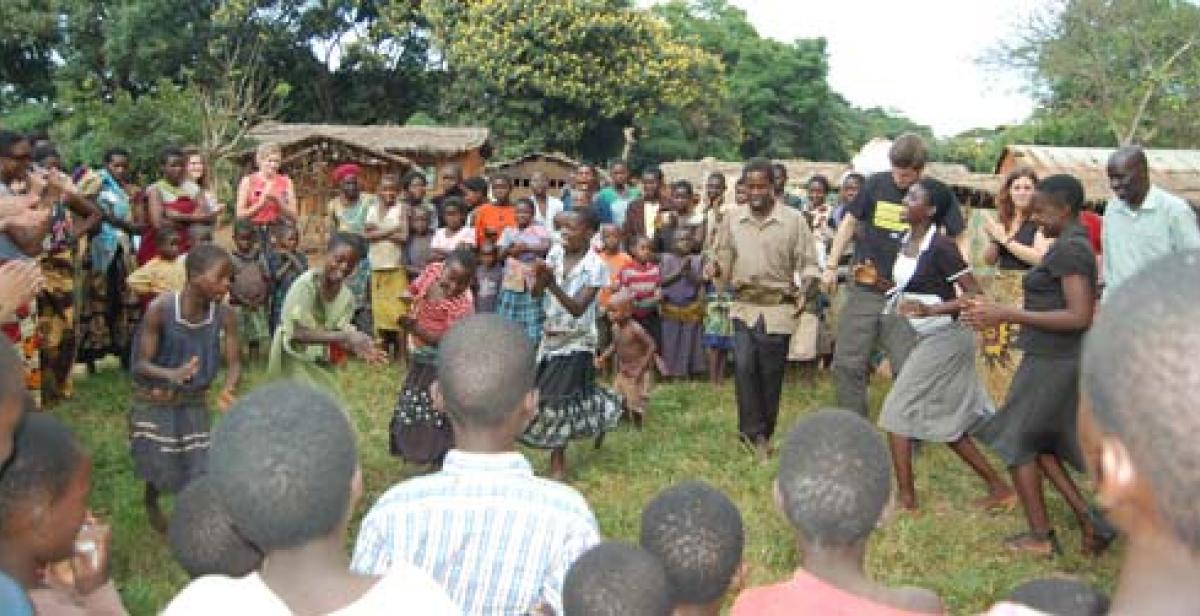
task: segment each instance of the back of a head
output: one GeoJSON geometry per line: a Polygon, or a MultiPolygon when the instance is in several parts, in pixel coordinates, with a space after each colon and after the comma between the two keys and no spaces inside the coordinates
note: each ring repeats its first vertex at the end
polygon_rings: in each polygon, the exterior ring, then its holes
{"type": "Polygon", "coordinates": [[[673,604],[709,604],[725,594],[741,562],[744,543],[744,530],[741,516],[737,507],[724,493],[701,481],[689,481],[663,490],[643,509],[640,540],[640,545],[662,563],[671,586],[673,604]]]}
{"type": "Polygon", "coordinates": [[[241,398],[216,427],[213,433],[209,464],[209,472],[224,506],[242,536],[267,554],[275,550],[299,546],[328,535],[344,523],[351,499],[353,478],[357,467],[355,436],[345,413],[327,393],[296,382],[278,382],[260,388],[241,398]]]}
{"type": "Polygon", "coordinates": [[[232,257],[225,249],[215,244],[209,243],[193,247],[188,253],[185,259],[185,269],[187,278],[190,279],[204,274],[219,262],[227,261],[232,262],[232,257]]]}
{"type": "Polygon", "coordinates": [[[24,506],[43,506],[54,501],[65,493],[79,466],[87,456],[69,428],[56,418],[44,413],[33,413],[26,416],[16,436],[13,453],[0,477],[0,537],[10,531],[6,527],[12,513],[24,506]]]}
{"type": "Polygon", "coordinates": [[[875,428],[858,414],[840,409],[823,409],[804,417],[789,432],[781,456],[777,482],[785,513],[792,524],[809,542],[826,546],[846,546],[865,540],[874,529],[890,493],[889,454],[875,428]]]}
{"type": "Polygon", "coordinates": [[[167,534],[169,549],[176,560],[192,578],[214,574],[235,577],[241,577],[257,569],[263,556],[239,534],[223,505],[213,480],[206,475],[191,482],[176,498],[167,534]]]}
{"type": "Polygon", "coordinates": [[[592,547],[572,564],[565,578],[563,589],[563,612],[570,616],[667,616],[673,609],[668,581],[662,565],[655,557],[640,548],[610,541],[592,547]]]}
{"type": "Polygon", "coordinates": [[[497,427],[516,410],[523,399],[534,386],[535,368],[534,349],[519,327],[508,320],[493,314],[478,314],[456,322],[439,344],[438,383],[448,414],[463,426],[497,427]]]}
{"type": "Polygon", "coordinates": [[[1104,433],[1115,434],[1128,450],[1134,464],[1151,486],[1156,507],[1171,531],[1194,552],[1200,553],[1200,455],[1196,434],[1200,433],[1200,413],[1196,413],[1196,400],[1200,399],[1200,365],[1193,359],[1200,346],[1200,284],[1196,284],[1200,263],[1200,251],[1167,256],[1149,264],[1140,273],[1113,291],[1091,330],[1085,344],[1081,368],[1083,392],[1089,400],[1097,425],[1104,433]]]}
{"type": "Polygon", "coordinates": [[[1011,592],[1005,601],[1057,616],[1101,616],[1108,612],[1109,601],[1106,596],[1093,587],[1080,581],[1066,578],[1048,578],[1030,581],[1020,585],[1011,592]]]}

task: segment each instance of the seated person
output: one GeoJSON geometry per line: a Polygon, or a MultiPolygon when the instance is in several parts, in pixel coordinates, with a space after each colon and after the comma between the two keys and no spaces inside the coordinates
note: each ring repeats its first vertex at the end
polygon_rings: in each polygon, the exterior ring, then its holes
{"type": "Polygon", "coordinates": [[[430,388],[434,406],[448,414],[456,446],[447,453],[440,472],[406,480],[387,491],[363,518],[352,561],[352,570],[364,574],[381,574],[401,563],[412,563],[440,582],[466,614],[523,614],[544,605],[557,614],[562,614],[562,585],[568,568],[579,555],[599,541],[598,525],[588,505],[578,492],[563,484],[536,477],[528,460],[516,450],[516,441],[538,409],[533,346],[517,326],[496,315],[475,315],[461,320],[441,339],[436,380],[430,388]]]}
{"type": "Polygon", "coordinates": [[[85,509],[91,487],[92,461],[68,428],[54,417],[40,413],[26,415],[15,442],[15,452],[0,476],[0,570],[24,588],[36,614],[48,616],[67,615],[109,615],[126,613],[115,587],[108,579],[110,530],[95,520],[85,509]]]}
{"type": "Polygon", "coordinates": [[[213,479],[206,475],[191,482],[176,498],[167,533],[168,547],[173,556],[192,579],[207,575],[223,575],[233,577],[242,577],[257,569],[262,561],[262,554],[238,533],[219,499],[213,479]]]}
{"type": "Polygon", "coordinates": [[[915,588],[888,588],[870,579],[864,569],[866,545],[888,500],[891,487],[889,454],[878,432],[864,419],[851,411],[823,409],[805,417],[790,431],[780,459],[780,469],[775,485],[777,503],[795,530],[804,558],[791,581],[746,590],[737,598],[731,613],[736,616],[825,614],[867,616],[891,616],[942,613],[942,603],[932,591],[915,588]]]}
{"type": "Polygon", "coordinates": [[[400,604],[412,614],[448,615],[460,613],[440,587],[421,572],[400,562],[383,576],[351,574],[344,549],[346,529],[362,487],[354,433],[345,411],[328,394],[292,381],[264,386],[239,400],[214,430],[209,472],[217,497],[239,534],[262,551],[265,556],[259,570],[239,579],[213,574],[193,580],[166,608],[165,615],[206,614],[392,614],[400,604]]]}
{"type": "Polygon", "coordinates": [[[1006,599],[988,611],[987,616],[1037,616],[1042,615],[1069,616],[1102,616],[1108,613],[1109,602],[1107,597],[1093,587],[1081,581],[1069,578],[1057,577],[1029,581],[1015,588],[1006,599]]]}
{"type": "Polygon", "coordinates": [[[742,558],[745,537],[741,515],[737,507],[724,493],[701,481],[690,481],[664,489],[643,509],[640,545],[662,563],[669,581],[675,616],[717,616],[720,612],[723,599],[729,588],[739,588],[746,571],[742,558]]]}
{"type": "Polygon", "coordinates": [[[670,585],[662,565],[654,556],[637,547],[610,541],[595,546],[582,555],[571,567],[566,579],[563,598],[565,614],[572,616],[666,616],[672,614],[670,585]]]}
{"type": "Polygon", "coordinates": [[[1112,291],[1085,343],[1081,366],[1080,444],[1096,486],[1098,497],[1111,521],[1128,536],[1128,544],[1112,600],[1112,614],[1196,614],[1200,599],[1200,499],[1200,447],[1196,439],[1200,426],[1196,403],[1200,396],[1200,366],[1193,357],[1200,346],[1200,285],[1194,284],[1200,267],[1200,251],[1168,256],[1147,266],[1134,278],[1112,291]]]}

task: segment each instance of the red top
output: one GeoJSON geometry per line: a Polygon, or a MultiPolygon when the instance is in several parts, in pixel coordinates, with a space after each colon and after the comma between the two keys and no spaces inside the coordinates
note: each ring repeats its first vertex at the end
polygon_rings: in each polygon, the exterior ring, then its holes
{"type": "Polygon", "coordinates": [[[643,318],[655,312],[657,305],[654,299],[661,286],[661,273],[658,265],[654,263],[640,264],[636,262],[632,262],[619,272],[619,289],[628,290],[634,301],[634,317],[643,318]]]}
{"type": "Polygon", "coordinates": [[[1102,236],[1103,218],[1094,212],[1087,210],[1083,210],[1080,214],[1079,218],[1081,223],[1087,230],[1090,242],[1096,254],[1099,255],[1102,253],[1102,236]]]}
{"type": "Polygon", "coordinates": [[[474,224],[476,232],[476,246],[482,246],[485,238],[485,231],[493,228],[496,232],[497,242],[506,228],[517,226],[516,215],[516,207],[512,205],[497,205],[489,202],[477,208],[474,212],[474,224]]]}
{"type": "MultiPolygon", "coordinates": [[[[199,206],[199,202],[186,195],[176,197],[168,202],[172,195],[163,190],[160,182],[152,186],[160,186],[160,193],[162,194],[164,211],[169,210],[181,214],[190,215],[196,213],[199,206]]],[[[156,230],[149,227],[142,235],[140,244],[136,256],[136,260],[139,266],[144,265],[154,258],[159,256],[156,240],[156,230]]],[[[179,235],[179,254],[186,254],[190,249],[190,237],[187,225],[173,223],[165,220],[163,224],[172,224],[177,228],[179,235]]]]}
{"type": "MultiPolygon", "coordinates": [[[[469,289],[458,296],[426,301],[426,296],[431,288],[440,282],[445,262],[434,262],[427,265],[418,278],[409,285],[409,293],[415,299],[410,314],[422,330],[440,337],[446,333],[454,323],[474,313],[474,302],[473,295],[469,289]]],[[[425,346],[424,342],[418,337],[412,336],[415,346],[425,346]]]]}
{"type": "Polygon", "coordinates": [[[803,616],[807,615],[834,616],[928,616],[928,613],[908,611],[884,605],[846,592],[800,569],[792,580],[773,585],[747,589],[738,596],[731,610],[731,616],[803,616]]]}
{"type": "MultiPolygon", "coordinates": [[[[273,194],[282,202],[286,202],[286,195],[288,183],[287,175],[277,174],[268,186],[267,181],[259,171],[249,175],[249,193],[248,208],[254,208],[268,194],[273,194]]],[[[271,202],[260,210],[250,218],[251,222],[258,225],[272,224],[282,215],[282,207],[276,202],[271,202]]]]}

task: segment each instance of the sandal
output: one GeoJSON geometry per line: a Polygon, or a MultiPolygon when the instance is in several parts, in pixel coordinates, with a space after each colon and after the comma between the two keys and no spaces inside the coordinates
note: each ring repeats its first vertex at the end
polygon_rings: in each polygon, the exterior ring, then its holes
{"type": "Polygon", "coordinates": [[[1062,554],[1062,550],[1054,531],[1052,529],[1043,533],[1029,531],[1010,536],[1004,539],[1004,545],[1011,551],[1028,553],[1048,557],[1062,554]]]}
{"type": "Polygon", "coordinates": [[[1081,550],[1084,555],[1098,557],[1110,547],[1117,537],[1117,532],[1100,512],[1091,506],[1088,513],[1088,523],[1081,528],[1081,550]]]}

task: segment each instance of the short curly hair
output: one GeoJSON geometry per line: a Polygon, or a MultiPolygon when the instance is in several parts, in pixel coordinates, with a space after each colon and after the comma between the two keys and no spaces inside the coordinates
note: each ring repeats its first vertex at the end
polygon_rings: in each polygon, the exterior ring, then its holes
{"type": "Polygon", "coordinates": [[[217,487],[211,477],[203,476],[194,480],[177,495],[167,534],[168,546],[174,558],[192,578],[214,574],[241,577],[258,568],[262,560],[262,554],[241,536],[236,529],[218,494],[217,487]]]}
{"type": "Polygon", "coordinates": [[[668,579],[661,563],[653,556],[641,548],[611,541],[596,545],[582,555],[571,565],[563,585],[563,613],[573,616],[668,616],[673,609],[668,579]]]}
{"type": "Polygon", "coordinates": [[[727,590],[741,562],[745,539],[742,518],[737,506],[722,492],[702,481],[689,481],[664,489],[647,505],[642,514],[640,545],[662,562],[671,586],[673,601],[677,604],[707,604],[721,597],[727,590]]]}

